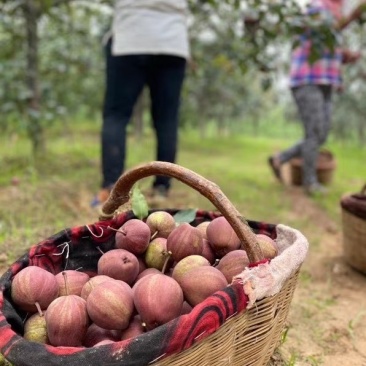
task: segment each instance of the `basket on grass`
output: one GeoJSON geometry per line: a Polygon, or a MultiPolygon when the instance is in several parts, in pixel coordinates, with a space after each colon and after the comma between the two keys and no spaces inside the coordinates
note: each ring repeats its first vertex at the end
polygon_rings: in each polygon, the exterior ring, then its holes
{"type": "MultiPolygon", "coordinates": [[[[32,247],[7,270],[0,280],[0,351],[14,366],[42,366],[57,365],[80,366],[118,365],[131,366],[225,365],[266,365],[279,343],[296,285],[298,272],[307,254],[308,242],[300,232],[287,226],[245,220],[223,193],[218,186],[199,175],[178,165],[159,162],[153,162],[128,171],[122,175],[112,191],[109,199],[103,206],[100,221],[93,224],[64,230],[32,247]],[[95,273],[101,253],[98,248],[105,252],[115,247],[115,229],[135,216],[131,211],[115,214],[116,210],[129,200],[129,194],[136,181],[151,175],[167,175],[178,179],[200,192],[214,204],[219,212],[197,211],[195,219],[191,224],[195,226],[204,221],[209,221],[223,214],[234,229],[252,264],[234,278],[233,283],[195,306],[189,314],[179,316],[167,323],[136,337],[95,348],[71,347],[57,347],[27,341],[23,337],[23,321],[26,315],[13,304],[10,293],[12,278],[22,269],[28,266],[39,266],[55,274],[67,269],[80,269],[88,273],[95,273]],[[264,260],[254,233],[266,234],[276,240],[279,253],[272,261],[264,260]]],[[[166,210],[173,214],[179,210],[166,210]]]]}
{"type": "MultiPolygon", "coordinates": [[[[317,179],[321,184],[328,185],[332,182],[333,176],[334,171],[336,167],[336,160],[333,154],[328,150],[324,149],[320,150],[317,161],[316,168],[317,179]]],[[[302,185],[302,159],[298,158],[293,158],[290,162],[291,183],[294,185],[302,185]]]]}
{"type": "Polygon", "coordinates": [[[366,183],[359,193],[345,195],[340,202],[342,210],[343,245],[344,256],[349,265],[365,274],[366,274],[366,183]]]}

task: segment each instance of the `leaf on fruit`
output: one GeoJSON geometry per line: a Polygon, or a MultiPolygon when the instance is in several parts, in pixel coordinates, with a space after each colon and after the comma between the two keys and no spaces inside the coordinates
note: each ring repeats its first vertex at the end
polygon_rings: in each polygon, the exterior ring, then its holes
{"type": "Polygon", "coordinates": [[[187,210],[182,210],[178,212],[174,215],[174,220],[175,218],[176,223],[180,224],[181,223],[189,223],[193,222],[196,217],[197,209],[185,209],[187,210]]]}
{"type": "Polygon", "coordinates": [[[146,200],[145,197],[137,186],[136,185],[133,189],[131,198],[132,206],[132,210],[135,216],[141,220],[146,217],[148,216],[148,205],[146,200]]]}

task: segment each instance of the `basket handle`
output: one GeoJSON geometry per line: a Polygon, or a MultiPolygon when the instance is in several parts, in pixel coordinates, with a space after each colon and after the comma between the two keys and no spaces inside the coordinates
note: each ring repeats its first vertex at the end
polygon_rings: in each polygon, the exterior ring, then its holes
{"type": "Polygon", "coordinates": [[[101,208],[100,220],[106,220],[111,218],[116,210],[122,205],[128,202],[130,198],[129,194],[134,184],[141,179],[153,175],[166,175],[177,179],[196,190],[208,199],[223,215],[228,221],[236,233],[240,240],[243,248],[247,253],[249,260],[253,263],[257,262],[263,259],[263,254],[257,242],[256,237],[245,219],[238,211],[215,183],[208,180],[196,173],[188,169],[176,164],[165,162],[156,161],[141,165],[122,174],[114,186],[108,199],[101,208]]]}

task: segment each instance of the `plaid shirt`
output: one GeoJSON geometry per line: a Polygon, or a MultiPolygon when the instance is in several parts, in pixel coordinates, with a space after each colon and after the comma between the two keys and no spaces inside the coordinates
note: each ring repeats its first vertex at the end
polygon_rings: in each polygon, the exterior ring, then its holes
{"type": "MultiPolygon", "coordinates": [[[[336,48],[335,52],[331,52],[326,49],[319,60],[312,64],[308,61],[311,49],[311,41],[309,35],[311,30],[300,37],[300,44],[292,53],[291,59],[290,80],[290,87],[295,87],[310,84],[332,85],[338,87],[342,84],[341,70],[342,58],[342,53],[340,48],[336,48]]],[[[319,16],[331,25],[334,24],[334,18],[331,12],[325,7],[321,1],[313,1],[306,14],[319,16]]]]}

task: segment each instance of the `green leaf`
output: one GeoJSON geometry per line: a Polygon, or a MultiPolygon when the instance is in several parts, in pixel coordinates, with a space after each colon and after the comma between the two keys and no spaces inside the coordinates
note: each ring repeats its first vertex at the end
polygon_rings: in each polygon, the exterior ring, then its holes
{"type": "Polygon", "coordinates": [[[174,220],[175,218],[176,223],[180,224],[181,223],[191,223],[196,217],[196,215],[197,209],[185,209],[187,210],[182,210],[178,212],[174,215],[174,220]]]}
{"type": "Polygon", "coordinates": [[[137,186],[134,186],[132,193],[131,201],[132,203],[132,210],[135,216],[141,220],[146,217],[148,216],[148,205],[146,200],[145,197],[137,186]]]}

